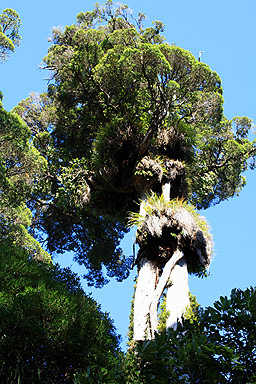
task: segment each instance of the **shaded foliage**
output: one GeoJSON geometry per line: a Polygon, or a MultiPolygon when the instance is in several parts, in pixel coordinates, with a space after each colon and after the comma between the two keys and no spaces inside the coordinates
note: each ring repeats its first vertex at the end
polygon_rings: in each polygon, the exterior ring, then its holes
{"type": "Polygon", "coordinates": [[[31,259],[27,253],[7,240],[1,240],[0,245],[0,354],[1,359],[0,370],[0,377],[1,383],[72,383],[74,372],[89,365],[93,373],[100,367],[111,369],[113,359],[118,349],[118,338],[115,333],[115,329],[107,314],[102,313],[96,302],[91,298],[85,295],[80,285],[78,277],[68,269],[64,269],[31,259]]]}
{"type": "Polygon", "coordinates": [[[40,174],[42,174],[46,161],[30,143],[30,131],[22,119],[16,114],[5,111],[1,103],[0,108],[0,186],[1,200],[8,197],[9,203],[18,205],[22,201],[26,201],[30,196],[33,185],[37,180],[40,174]]]}
{"type": "Polygon", "coordinates": [[[46,259],[50,260],[50,256],[42,249],[40,245],[28,232],[28,228],[31,224],[32,220],[32,213],[26,205],[31,197],[31,195],[36,187],[38,181],[44,173],[46,168],[46,162],[36,149],[30,142],[30,131],[21,118],[16,114],[5,111],[1,103],[0,108],[0,241],[4,239],[8,239],[18,246],[23,247],[30,256],[39,259],[46,259]]]}
{"type": "MultiPolygon", "coordinates": [[[[110,370],[117,354],[119,338],[115,335],[115,329],[107,314],[102,313],[96,302],[91,298],[85,295],[80,285],[78,277],[69,270],[54,266],[50,256],[33,237],[28,231],[31,226],[32,218],[36,219],[35,208],[39,198],[47,195],[49,188],[47,181],[47,172],[52,169],[46,135],[37,135],[37,142],[33,143],[31,139],[34,134],[33,127],[26,125],[17,114],[8,112],[0,104],[0,276],[0,383],[72,383],[75,371],[90,365],[93,372],[103,365],[110,370]]],[[[43,130],[38,129],[37,134],[43,130]]]]}

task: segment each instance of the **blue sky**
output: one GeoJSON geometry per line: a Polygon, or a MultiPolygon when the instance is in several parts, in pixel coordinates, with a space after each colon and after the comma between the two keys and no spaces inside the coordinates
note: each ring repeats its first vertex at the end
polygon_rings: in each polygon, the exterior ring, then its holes
{"type": "MultiPolygon", "coordinates": [[[[131,0],[126,2],[136,15],[139,10],[147,15],[146,23],[150,24],[152,20],[161,20],[165,25],[165,36],[169,42],[188,50],[197,57],[199,50],[204,51],[201,59],[220,75],[224,92],[224,108],[226,117],[247,116],[256,121],[256,74],[255,70],[256,54],[255,46],[256,34],[256,25],[255,21],[256,7],[256,0],[217,0],[213,1],[191,0],[176,1],[172,0],[131,0]]],[[[215,255],[210,270],[210,276],[206,279],[190,278],[190,290],[196,295],[199,302],[204,307],[210,305],[222,295],[228,295],[233,287],[244,288],[255,284],[256,253],[254,240],[256,236],[254,221],[256,210],[255,197],[256,171],[246,172],[247,185],[240,195],[203,212],[211,227],[215,245],[215,255]]],[[[4,105],[7,110],[11,109],[21,100],[27,97],[31,91],[44,92],[47,86],[47,73],[38,68],[49,47],[48,39],[53,26],[64,26],[74,23],[76,15],[81,11],[92,10],[95,1],[77,0],[66,2],[60,0],[37,2],[30,0],[0,0],[0,11],[6,8],[13,8],[19,13],[23,24],[20,32],[22,36],[21,44],[6,62],[0,65],[0,89],[4,95],[4,105]]],[[[119,333],[124,337],[127,331],[135,271],[127,281],[120,283],[112,282],[101,290],[84,287],[86,292],[92,292],[104,311],[110,312],[119,333]]],[[[63,265],[70,265],[80,273],[84,272],[81,267],[77,267],[70,256],[60,256],[55,259],[63,265]]],[[[124,239],[124,248],[127,255],[132,254],[132,235],[124,239]]]]}

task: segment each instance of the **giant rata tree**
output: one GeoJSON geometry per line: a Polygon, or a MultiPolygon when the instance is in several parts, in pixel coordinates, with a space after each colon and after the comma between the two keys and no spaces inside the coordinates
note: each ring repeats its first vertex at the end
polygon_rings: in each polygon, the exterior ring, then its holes
{"type": "Polygon", "coordinates": [[[115,8],[111,0],[103,6],[97,5],[92,12],[80,13],[77,17],[77,23],[62,30],[53,30],[52,44],[43,63],[52,76],[47,96],[43,95],[37,100],[31,98],[21,102],[16,110],[29,124],[34,134],[34,143],[48,159],[48,172],[44,179],[48,184],[47,199],[44,187],[33,206],[37,213],[37,225],[46,231],[49,249],[58,251],[73,250],[77,261],[87,267],[89,283],[100,286],[107,281],[101,270],[106,267],[107,274],[121,280],[127,276],[131,262],[124,257],[119,243],[127,229],[128,218],[138,225],[137,240],[140,247],[135,263],[139,267],[134,308],[134,339],[152,338],[157,328],[157,307],[162,293],[167,285],[167,307],[171,314],[167,326],[174,326],[189,303],[188,294],[187,273],[203,274],[209,264],[212,246],[206,223],[196,210],[207,208],[237,194],[246,183],[242,174],[253,161],[256,146],[248,137],[252,123],[246,116],[228,121],[223,114],[223,98],[220,78],[209,66],[195,59],[190,52],[165,42],[161,34],[163,27],[162,22],[154,22],[153,27],[143,28],[143,13],[135,21],[125,4],[115,8]]]}

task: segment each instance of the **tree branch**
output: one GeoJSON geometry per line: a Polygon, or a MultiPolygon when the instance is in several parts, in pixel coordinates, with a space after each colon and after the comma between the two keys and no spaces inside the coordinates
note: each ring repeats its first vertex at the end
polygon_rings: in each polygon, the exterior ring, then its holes
{"type": "MultiPolygon", "coordinates": [[[[231,161],[233,161],[237,159],[237,156],[230,156],[221,163],[219,164],[212,164],[209,169],[210,172],[213,168],[218,169],[224,167],[231,161]]],[[[242,156],[245,156],[245,154],[248,158],[245,160],[248,160],[251,155],[255,153],[256,151],[256,149],[254,148],[249,151],[244,151],[246,152],[242,153],[242,156]]]]}

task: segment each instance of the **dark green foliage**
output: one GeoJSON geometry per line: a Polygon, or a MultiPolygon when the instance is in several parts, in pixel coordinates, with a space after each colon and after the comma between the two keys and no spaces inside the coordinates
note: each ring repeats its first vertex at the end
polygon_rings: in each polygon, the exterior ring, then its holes
{"type": "Polygon", "coordinates": [[[215,302],[213,308],[208,307],[202,317],[201,324],[204,328],[208,342],[216,345],[216,355],[220,354],[216,359],[226,380],[222,382],[247,383],[255,383],[256,379],[256,322],[256,289],[251,287],[244,291],[237,289],[232,290],[230,298],[225,297],[221,297],[219,301],[215,302]]]}
{"type": "Polygon", "coordinates": [[[43,250],[38,242],[29,234],[27,229],[31,224],[32,218],[32,214],[26,205],[34,190],[37,189],[37,183],[40,177],[45,173],[46,163],[44,159],[30,142],[31,133],[29,129],[17,114],[5,111],[1,103],[0,105],[0,241],[8,239],[10,241],[26,250],[30,257],[34,257],[38,259],[46,259],[50,260],[50,256],[43,250]]]}
{"type": "MultiPolygon", "coordinates": [[[[164,183],[172,183],[171,199],[183,197],[201,210],[239,193],[245,182],[242,174],[249,166],[254,168],[255,142],[248,141],[252,122],[244,117],[228,121],[223,114],[223,101],[220,77],[205,64],[199,63],[188,51],[164,43],[162,22],[155,22],[152,28],[143,29],[143,13],[135,20],[125,5],[114,7],[112,1],[108,0],[102,8],[97,4],[92,12],[80,13],[75,24],[62,31],[53,30],[52,45],[44,61],[53,76],[47,95],[33,95],[19,104],[15,111],[22,117],[26,124],[15,114],[6,112],[0,104],[0,379],[2,383],[99,383],[155,384],[168,383],[252,383],[256,382],[255,331],[255,289],[233,291],[230,299],[222,298],[211,308],[198,312],[195,318],[184,321],[177,331],[171,330],[156,335],[155,340],[132,345],[126,356],[118,355],[118,338],[107,314],[103,314],[95,302],[84,294],[77,279],[68,269],[64,270],[46,261],[47,255],[28,232],[28,228],[38,234],[45,231],[49,251],[74,251],[76,260],[88,268],[88,282],[100,286],[107,281],[101,269],[106,266],[107,275],[121,280],[128,275],[130,260],[126,260],[120,248],[120,241],[126,231],[127,211],[134,211],[140,195],[148,189],[159,194],[164,183]]],[[[15,11],[7,9],[0,16],[0,60],[4,60],[19,42],[20,19],[15,11]]]]}
{"type": "Polygon", "coordinates": [[[117,352],[118,340],[112,323],[107,314],[102,313],[94,300],[86,296],[82,290],[78,279],[69,269],[65,269],[39,262],[30,258],[24,250],[14,246],[8,240],[0,242],[0,360],[0,383],[61,383],[72,383],[74,372],[87,366],[91,367],[92,372],[96,372],[101,366],[111,370],[113,359],[117,352]]]}
{"type": "Polygon", "coordinates": [[[16,113],[12,113],[5,111],[1,102],[0,107],[0,187],[1,205],[4,200],[6,205],[17,206],[23,202],[27,201],[31,194],[39,178],[45,171],[46,165],[46,161],[30,142],[31,134],[30,130],[24,122],[16,113]]]}
{"type": "Polygon", "coordinates": [[[31,137],[35,136],[35,126],[26,126],[19,116],[5,111],[0,104],[0,276],[0,383],[72,383],[74,372],[90,365],[93,373],[100,367],[110,369],[119,344],[112,322],[106,314],[101,313],[98,305],[82,291],[77,277],[68,269],[62,270],[57,266],[53,266],[50,255],[42,249],[38,242],[29,234],[28,229],[31,225],[32,213],[25,203],[29,203],[34,213],[37,202],[34,197],[46,196],[49,191],[46,173],[51,171],[52,154],[50,144],[44,137],[43,120],[38,118],[37,125],[37,146],[45,157],[41,156],[31,141],[31,137]]]}
{"type": "Polygon", "coordinates": [[[256,288],[249,288],[244,291],[233,289],[230,299],[221,297],[213,306],[201,311],[198,317],[198,322],[185,321],[183,326],[179,326],[177,331],[169,329],[167,334],[163,333],[156,336],[155,340],[142,343],[138,348],[138,359],[140,366],[140,371],[146,383],[219,383],[254,383],[256,379],[255,375],[256,369],[255,333],[256,319],[255,305],[256,295],[256,288]]]}
{"type": "Polygon", "coordinates": [[[116,276],[117,280],[121,280],[128,275],[131,262],[125,259],[119,244],[123,236],[127,231],[125,224],[120,218],[122,214],[118,213],[126,198],[114,192],[95,190],[91,193],[93,187],[90,180],[91,175],[88,164],[88,159],[74,159],[68,163],[61,158],[59,148],[55,147],[51,135],[56,119],[55,109],[49,98],[44,94],[40,95],[32,94],[29,98],[21,102],[14,110],[24,119],[31,130],[31,136],[33,140],[33,145],[37,148],[47,161],[44,174],[33,187],[29,205],[36,217],[33,223],[34,234],[39,234],[43,226],[48,235],[47,241],[50,252],[74,251],[76,260],[80,263],[86,265],[88,271],[87,275],[89,284],[100,286],[107,282],[108,278],[102,274],[102,265],[106,266],[108,277],[116,276]],[[108,213],[112,211],[116,211],[116,218],[108,213]]]}
{"type": "MultiPolygon", "coordinates": [[[[255,333],[256,318],[255,307],[256,293],[255,289],[251,288],[244,291],[238,290],[233,290],[230,299],[221,297],[219,301],[215,302],[213,308],[209,307],[205,311],[201,311],[198,322],[185,321],[183,326],[176,331],[169,330],[166,339],[164,334],[157,336],[155,341],[142,346],[147,353],[142,353],[142,366],[149,375],[155,373],[155,364],[158,369],[157,359],[161,358],[161,369],[169,379],[162,382],[171,383],[241,383],[254,383],[256,370],[255,333]]],[[[145,381],[158,383],[157,379],[151,381],[145,381]]]]}
{"type": "Polygon", "coordinates": [[[256,335],[255,331],[256,323],[256,289],[251,287],[244,291],[237,289],[232,290],[230,298],[222,297],[211,307],[199,310],[196,321],[185,320],[183,325],[179,324],[177,330],[170,329],[157,335],[154,340],[137,343],[132,350],[128,350],[121,366],[116,365],[116,370],[108,373],[104,378],[94,381],[88,373],[80,376],[81,380],[76,381],[77,384],[87,383],[138,384],[174,384],[178,383],[195,384],[224,384],[233,383],[240,384],[256,382],[256,352],[255,348],[256,342],[256,335]]]}

